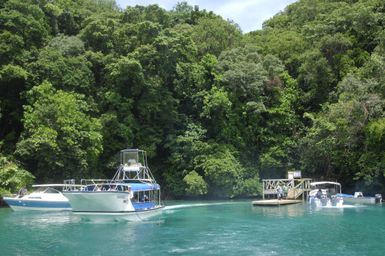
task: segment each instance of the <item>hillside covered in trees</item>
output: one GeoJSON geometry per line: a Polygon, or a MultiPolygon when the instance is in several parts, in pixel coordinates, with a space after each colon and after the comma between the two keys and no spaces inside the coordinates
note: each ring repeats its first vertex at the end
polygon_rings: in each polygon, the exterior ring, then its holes
{"type": "Polygon", "coordinates": [[[237,25],[213,13],[181,2],[168,12],[156,5],[119,8],[112,0],[0,0],[0,193],[13,192],[21,186],[33,183],[56,182],[71,178],[110,178],[118,164],[117,152],[125,148],[139,148],[148,151],[150,166],[166,197],[200,196],[217,197],[253,196],[261,192],[260,178],[285,178],[287,171],[300,170],[305,177],[340,181],[346,191],[359,189],[369,193],[385,191],[385,0],[300,0],[265,22],[262,30],[244,34],[237,25]]]}

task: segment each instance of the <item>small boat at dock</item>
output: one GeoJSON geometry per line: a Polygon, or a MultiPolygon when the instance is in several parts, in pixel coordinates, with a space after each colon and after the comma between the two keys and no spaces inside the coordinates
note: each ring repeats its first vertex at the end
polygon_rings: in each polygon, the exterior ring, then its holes
{"type": "Polygon", "coordinates": [[[339,207],[343,206],[344,198],[340,196],[341,192],[341,184],[337,182],[325,181],[318,182],[314,182],[310,183],[311,190],[308,196],[308,201],[311,206],[318,207],[339,207]]]}
{"type": "Polygon", "coordinates": [[[145,151],[137,149],[125,149],[120,152],[120,166],[111,180],[97,179],[85,179],[81,180],[82,187],[79,189],[71,187],[70,183],[63,193],[68,199],[74,213],[82,214],[113,215],[124,215],[129,220],[140,220],[155,215],[162,209],[160,187],[156,182],[147,164],[147,156],[145,151]]]}
{"type": "Polygon", "coordinates": [[[10,197],[3,197],[4,200],[12,210],[17,211],[28,210],[51,211],[59,211],[72,210],[68,200],[62,193],[59,189],[67,185],[63,184],[43,184],[41,185],[35,185],[31,186],[38,189],[30,193],[27,193],[26,189],[21,189],[18,194],[10,197]]]}
{"type": "Polygon", "coordinates": [[[339,194],[337,195],[343,198],[345,203],[348,204],[375,204],[382,203],[382,196],[381,194],[377,194],[373,197],[368,196],[364,196],[362,192],[355,192],[354,195],[348,194],[339,194]]]}

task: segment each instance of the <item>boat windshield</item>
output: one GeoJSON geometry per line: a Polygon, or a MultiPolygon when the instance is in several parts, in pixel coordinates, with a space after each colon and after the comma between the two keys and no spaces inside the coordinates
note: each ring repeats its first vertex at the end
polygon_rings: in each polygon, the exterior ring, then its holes
{"type": "Polygon", "coordinates": [[[121,164],[124,164],[133,165],[137,164],[141,162],[139,158],[139,150],[130,150],[126,149],[128,150],[122,150],[121,153],[121,164]]]}
{"type": "Polygon", "coordinates": [[[61,193],[58,190],[51,187],[39,187],[33,192],[44,193],[61,193]]]}
{"type": "Polygon", "coordinates": [[[325,181],[327,182],[314,182],[310,184],[311,188],[314,190],[323,189],[321,190],[327,191],[331,194],[341,193],[341,184],[337,182],[331,182],[325,181]]]}
{"type": "Polygon", "coordinates": [[[48,188],[43,192],[46,193],[61,193],[59,191],[53,188],[48,188]]]}

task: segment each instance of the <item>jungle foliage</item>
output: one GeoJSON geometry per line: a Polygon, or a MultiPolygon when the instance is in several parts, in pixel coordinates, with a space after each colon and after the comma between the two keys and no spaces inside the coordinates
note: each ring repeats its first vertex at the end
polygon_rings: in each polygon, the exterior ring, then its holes
{"type": "Polygon", "coordinates": [[[211,12],[190,6],[184,2],[177,4],[173,10],[167,11],[155,5],[119,8],[113,0],[0,0],[0,186],[2,192],[12,192],[33,182],[59,182],[64,179],[92,177],[96,178],[111,177],[118,163],[117,153],[123,148],[140,148],[148,151],[150,167],[168,197],[229,197],[260,195],[262,178],[285,178],[287,171],[300,169],[305,177],[339,180],[347,191],[359,189],[365,192],[385,192],[385,2],[381,0],[299,0],[265,22],[261,30],[243,34],[237,25],[211,12]]]}

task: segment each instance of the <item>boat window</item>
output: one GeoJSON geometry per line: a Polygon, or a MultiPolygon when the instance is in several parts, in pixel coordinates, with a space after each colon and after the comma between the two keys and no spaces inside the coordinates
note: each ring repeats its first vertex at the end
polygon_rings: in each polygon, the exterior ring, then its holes
{"type": "Polygon", "coordinates": [[[126,179],[122,181],[125,183],[144,183],[142,181],[135,179],[126,179]]]}
{"type": "Polygon", "coordinates": [[[132,201],[135,202],[143,202],[154,201],[154,195],[153,191],[137,191],[133,193],[135,194],[134,195],[132,201]]]}
{"type": "Polygon", "coordinates": [[[87,191],[93,191],[95,189],[95,185],[89,185],[87,186],[86,186],[84,190],[87,191]]]}
{"type": "Polygon", "coordinates": [[[123,191],[124,192],[129,191],[129,187],[124,185],[117,185],[115,189],[118,191],[123,191]]]}
{"type": "Polygon", "coordinates": [[[110,191],[116,191],[116,189],[117,189],[115,184],[111,184],[109,185],[107,190],[110,191]]]}
{"type": "Polygon", "coordinates": [[[156,202],[158,201],[158,198],[157,191],[155,190],[152,191],[153,201],[156,202]]]}
{"type": "Polygon", "coordinates": [[[133,195],[132,201],[134,202],[138,202],[139,200],[139,192],[134,192],[133,195]]]}

